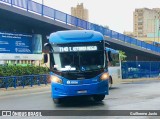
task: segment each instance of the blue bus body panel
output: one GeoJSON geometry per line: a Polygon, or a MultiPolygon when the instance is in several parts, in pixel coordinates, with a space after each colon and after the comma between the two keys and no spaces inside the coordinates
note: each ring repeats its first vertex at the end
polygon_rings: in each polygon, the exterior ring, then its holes
{"type": "Polygon", "coordinates": [[[59,31],[51,34],[49,38],[49,42],[51,43],[60,44],[70,43],[83,42],[93,42],[100,41],[104,39],[102,34],[98,32],[90,30],[69,30],[67,31],[59,31]]]}
{"type": "Polygon", "coordinates": [[[75,96],[90,95],[99,94],[108,95],[108,80],[103,81],[99,81],[99,77],[102,75],[99,75],[95,77],[90,79],[76,80],[69,80],[60,76],[59,76],[55,74],[52,75],[58,76],[61,80],[62,79],[63,84],[53,83],[52,81],[51,86],[52,94],[52,98],[56,99],[57,98],[62,98],[70,96],[75,96]]]}

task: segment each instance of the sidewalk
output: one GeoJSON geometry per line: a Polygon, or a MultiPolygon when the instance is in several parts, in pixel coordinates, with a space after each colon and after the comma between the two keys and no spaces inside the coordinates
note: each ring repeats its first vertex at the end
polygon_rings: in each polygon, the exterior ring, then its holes
{"type": "Polygon", "coordinates": [[[9,87],[8,89],[2,88],[0,88],[0,98],[2,96],[6,96],[13,95],[18,96],[24,94],[22,95],[26,94],[30,94],[39,92],[43,92],[50,91],[50,84],[46,84],[48,85],[44,85],[36,86],[38,85],[33,85],[33,87],[27,86],[26,85],[23,89],[22,85],[21,87],[13,88],[15,87],[9,87]]]}
{"type": "Polygon", "coordinates": [[[146,81],[153,80],[160,80],[160,77],[150,78],[141,78],[127,79],[123,79],[119,78],[116,76],[112,76],[113,82],[113,86],[115,84],[128,83],[137,82],[141,81],[145,81],[146,79],[146,81]]]}

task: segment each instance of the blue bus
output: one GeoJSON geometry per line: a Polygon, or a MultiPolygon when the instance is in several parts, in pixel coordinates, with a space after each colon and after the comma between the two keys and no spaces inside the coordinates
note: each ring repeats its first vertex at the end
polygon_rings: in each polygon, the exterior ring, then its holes
{"type": "Polygon", "coordinates": [[[60,103],[61,102],[63,98],[67,97],[80,96],[91,96],[96,101],[102,101],[109,92],[108,93],[109,88],[108,83],[109,76],[108,71],[108,60],[106,60],[111,58],[106,58],[107,54],[106,55],[105,45],[106,43],[102,34],[98,32],[90,30],[68,30],[66,31],[60,31],[50,34],[49,38],[49,42],[44,45],[49,51],[49,58],[47,54],[44,55],[44,63],[50,62],[50,71],[51,89],[53,101],[56,103],[60,103]]]}

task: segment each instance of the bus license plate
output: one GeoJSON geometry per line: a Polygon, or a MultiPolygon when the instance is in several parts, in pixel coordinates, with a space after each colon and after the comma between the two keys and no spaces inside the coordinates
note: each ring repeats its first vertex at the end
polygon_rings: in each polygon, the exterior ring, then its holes
{"type": "Polygon", "coordinates": [[[77,93],[81,94],[82,93],[87,93],[87,90],[79,90],[81,91],[77,91],[77,93]]]}

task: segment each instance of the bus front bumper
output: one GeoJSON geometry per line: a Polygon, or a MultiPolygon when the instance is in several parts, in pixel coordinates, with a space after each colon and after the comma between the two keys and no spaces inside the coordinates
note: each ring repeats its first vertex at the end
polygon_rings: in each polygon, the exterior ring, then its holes
{"type": "Polygon", "coordinates": [[[104,81],[103,81],[95,83],[88,84],[74,85],[67,85],[55,83],[51,83],[51,86],[52,98],[56,99],[61,98],[72,96],[77,96],[92,95],[97,94],[108,95],[109,91],[108,93],[109,90],[108,85],[108,80],[104,81]]]}

